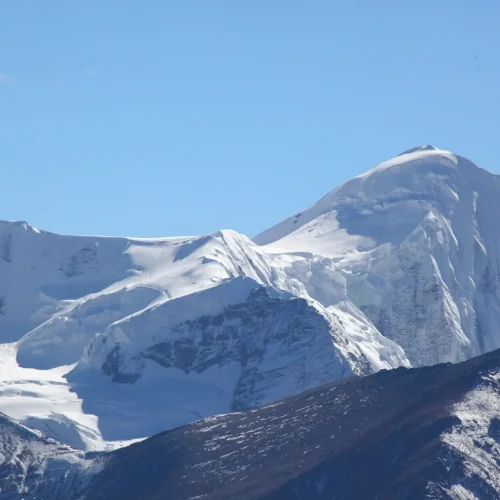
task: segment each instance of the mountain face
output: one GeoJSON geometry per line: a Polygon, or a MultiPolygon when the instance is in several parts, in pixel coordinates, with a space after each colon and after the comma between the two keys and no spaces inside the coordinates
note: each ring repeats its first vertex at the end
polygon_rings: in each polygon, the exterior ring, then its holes
{"type": "MultiPolygon", "coordinates": [[[[353,500],[363,498],[414,500],[428,499],[465,499],[488,500],[500,496],[500,350],[457,364],[442,364],[423,368],[386,370],[364,377],[351,377],[320,386],[265,407],[213,417],[154,436],[144,441],[92,458],[55,444],[11,422],[1,433],[0,471],[11,470],[13,461],[3,457],[16,456],[17,474],[11,474],[8,483],[11,491],[19,490],[31,479],[29,494],[21,498],[81,500],[149,500],[161,498],[176,500],[258,499],[275,500],[294,498],[353,500]],[[52,459],[57,453],[61,454],[59,469],[47,467],[38,475],[40,462],[52,459]],[[33,446],[37,448],[36,465],[28,478],[26,465],[34,460],[33,446]],[[55,485],[67,496],[54,496],[55,485]],[[30,450],[25,455],[17,450],[30,450]]],[[[19,499],[19,495],[4,498],[19,499]]]]}
{"type": "Polygon", "coordinates": [[[38,230],[25,223],[0,223],[0,410],[19,421],[80,451],[108,450],[211,415],[261,406],[327,382],[354,375],[367,375],[383,369],[457,362],[498,348],[500,236],[493,217],[500,207],[500,179],[459,156],[428,146],[412,149],[333,190],[316,204],[257,236],[253,241],[229,229],[200,237],[149,239],[63,236],[38,230]]]}

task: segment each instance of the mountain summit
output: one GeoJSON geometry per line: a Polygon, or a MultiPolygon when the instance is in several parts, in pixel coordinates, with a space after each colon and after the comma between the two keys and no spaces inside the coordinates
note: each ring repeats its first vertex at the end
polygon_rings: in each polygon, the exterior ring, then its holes
{"type": "Polygon", "coordinates": [[[423,146],[418,146],[410,149],[404,152],[399,155],[400,156],[411,153],[425,151],[439,151],[440,149],[434,146],[430,145],[421,145],[423,146]]]}
{"type": "Polygon", "coordinates": [[[87,450],[109,449],[214,414],[261,406],[330,381],[395,368],[461,361],[500,347],[500,269],[500,236],[494,215],[500,211],[500,178],[479,168],[463,157],[427,145],[409,150],[334,189],[315,204],[258,235],[253,241],[231,230],[198,237],[147,239],[63,236],[34,229],[23,223],[0,223],[0,402],[4,413],[72,447],[87,450]]]}
{"type": "Polygon", "coordinates": [[[382,163],[328,193],[312,206],[256,236],[253,240],[261,246],[279,242],[279,247],[287,251],[300,250],[300,242],[304,240],[310,251],[338,256],[356,249],[356,242],[372,240],[371,247],[384,242],[398,243],[407,236],[431,209],[445,212],[450,217],[452,210],[465,205],[474,210],[473,200],[481,195],[487,200],[497,194],[500,189],[500,177],[481,169],[465,158],[430,146],[421,146],[407,151],[392,159],[382,163]],[[395,231],[392,227],[394,222],[405,232],[395,231]],[[330,236],[330,243],[325,235],[330,236]]]}

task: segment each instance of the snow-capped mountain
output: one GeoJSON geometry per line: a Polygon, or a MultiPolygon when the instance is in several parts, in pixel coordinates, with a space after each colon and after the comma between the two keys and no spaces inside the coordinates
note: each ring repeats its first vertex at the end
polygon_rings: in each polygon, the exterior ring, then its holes
{"type": "Polygon", "coordinates": [[[12,500],[51,500],[59,498],[66,500],[149,500],[164,498],[175,500],[280,499],[301,498],[324,500],[335,498],[350,500],[365,498],[413,500],[426,498],[434,500],[488,500],[500,497],[500,350],[457,364],[442,364],[429,367],[383,371],[367,377],[352,377],[324,385],[261,408],[212,417],[152,437],[139,443],[106,453],[85,455],[58,444],[0,415],[0,479],[1,497],[12,500]]]}
{"type": "MultiPolygon", "coordinates": [[[[334,287],[324,293],[334,298],[335,307],[326,307],[310,296],[303,282],[287,273],[289,259],[264,252],[247,238],[230,230],[195,238],[175,238],[156,240],[61,236],[34,229],[26,223],[2,223],[5,259],[0,262],[0,272],[6,272],[1,288],[3,311],[0,321],[4,344],[0,346],[0,408],[12,417],[68,445],[85,450],[109,449],[212,414],[262,405],[340,377],[409,365],[402,349],[379,334],[371,322],[334,287]]],[[[340,272],[321,263],[319,271],[341,280],[340,272]]],[[[293,273],[300,274],[303,265],[295,265],[293,273]]]]}
{"type": "Polygon", "coordinates": [[[62,236],[38,230],[25,223],[0,223],[0,340],[0,411],[70,446],[85,450],[109,449],[214,414],[260,406],[345,376],[367,374],[383,369],[460,361],[500,346],[498,276],[500,241],[493,214],[500,208],[500,179],[459,156],[427,146],[407,152],[340,186],[311,207],[257,236],[254,241],[228,229],[207,236],[153,239],[62,236]]]}
{"type": "Polygon", "coordinates": [[[332,258],[343,271],[347,281],[347,295],[373,322],[379,331],[402,346],[412,365],[417,366],[449,361],[454,362],[500,347],[500,335],[496,327],[500,319],[499,295],[500,235],[496,216],[500,211],[500,177],[479,168],[463,157],[427,145],[406,152],[335,189],[311,207],[257,236],[254,240],[270,252],[294,254],[306,252],[332,258]]]}

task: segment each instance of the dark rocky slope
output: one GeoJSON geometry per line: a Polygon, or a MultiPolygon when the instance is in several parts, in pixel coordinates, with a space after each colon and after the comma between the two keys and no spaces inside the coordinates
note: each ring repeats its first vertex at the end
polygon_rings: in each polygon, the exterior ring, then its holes
{"type": "Polygon", "coordinates": [[[500,497],[500,350],[459,364],[387,371],[370,376],[346,379],[320,387],[267,407],[203,420],[188,426],[157,435],[141,443],[113,452],[104,459],[104,469],[95,479],[85,498],[89,500],[112,499],[268,499],[381,499],[468,498],[488,499],[500,497]]]}

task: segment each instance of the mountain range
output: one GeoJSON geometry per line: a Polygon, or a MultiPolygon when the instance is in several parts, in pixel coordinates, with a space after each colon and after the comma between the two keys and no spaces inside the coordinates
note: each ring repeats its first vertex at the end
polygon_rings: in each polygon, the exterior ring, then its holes
{"type": "MultiPolygon", "coordinates": [[[[240,414],[255,419],[274,413],[272,403],[294,396],[280,404],[306,413],[305,393],[333,382],[333,387],[356,387],[364,380],[387,381],[389,393],[394,382],[413,392],[412,373],[437,374],[445,368],[425,369],[421,367],[468,360],[500,348],[500,294],[499,290],[500,236],[494,214],[500,213],[500,178],[460,156],[428,145],[409,150],[334,189],[313,205],[251,239],[228,229],[206,236],[151,239],[59,235],[37,229],[24,222],[0,222],[0,410],[14,442],[45,449],[71,463],[74,478],[101,477],[84,471],[101,466],[99,460],[83,458],[96,453],[106,457],[126,457],[130,450],[146,450],[159,437],[136,443],[160,432],[181,427],[167,434],[175,440],[184,431],[190,443],[195,441],[197,426],[209,425],[212,415],[225,414],[238,430],[240,414]],[[180,427],[208,417],[199,424],[180,427]]],[[[428,445],[439,454],[450,448],[440,445],[459,422],[445,405],[433,409],[447,421],[433,435],[428,445]]],[[[444,385],[440,397],[456,406],[475,391],[468,385],[466,390],[448,394],[444,385]]],[[[481,495],[499,485],[488,481],[477,490],[468,483],[444,486],[481,495]]],[[[298,468],[285,474],[297,478],[301,498],[314,498],[300,481],[306,477],[298,468]]],[[[309,467],[327,470],[338,458],[315,458],[309,467]]],[[[289,498],[291,486],[269,479],[269,484],[286,488],[276,498],[289,498]]],[[[491,443],[490,450],[474,451],[496,461],[497,448],[491,443]]],[[[178,499],[197,494],[188,488],[179,492],[178,499]]],[[[324,495],[316,498],[332,498],[331,484],[324,495]]],[[[482,380],[475,367],[471,380],[482,380]]],[[[423,464],[431,456],[421,449],[423,464]]],[[[364,418],[360,408],[352,419],[364,418]]],[[[300,418],[288,424],[300,428],[300,418]]],[[[258,491],[262,499],[272,491],[258,491]]]]}

